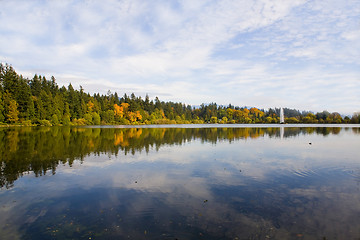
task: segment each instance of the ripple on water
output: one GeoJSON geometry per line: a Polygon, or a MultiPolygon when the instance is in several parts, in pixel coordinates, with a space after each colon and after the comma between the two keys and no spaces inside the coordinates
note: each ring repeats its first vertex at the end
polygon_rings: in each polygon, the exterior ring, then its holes
{"type": "Polygon", "coordinates": [[[304,180],[319,179],[321,179],[325,181],[336,180],[342,180],[354,178],[360,180],[360,169],[355,167],[349,166],[321,166],[317,167],[307,168],[302,168],[292,169],[288,172],[289,176],[287,177],[296,178],[300,178],[304,180]]]}

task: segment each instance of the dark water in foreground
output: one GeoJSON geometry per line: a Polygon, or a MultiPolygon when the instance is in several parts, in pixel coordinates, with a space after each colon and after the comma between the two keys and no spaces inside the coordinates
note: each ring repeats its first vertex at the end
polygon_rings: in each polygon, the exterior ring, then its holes
{"type": "Polygon", "coordinates": [[[0,128],[0,187],[0,239],[360,239],[360,126],[324,127],[302,127],[236,128],[232,125],[227,128],[119,128],[115,127],[101,128],[67,128],[63,127],[41,128],[0,128]]]}

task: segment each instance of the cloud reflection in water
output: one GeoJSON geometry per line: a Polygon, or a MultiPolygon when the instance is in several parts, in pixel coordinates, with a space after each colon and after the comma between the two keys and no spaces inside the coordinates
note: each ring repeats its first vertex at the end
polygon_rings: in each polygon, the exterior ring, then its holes
{"type": "MultiPolygon", "coordinates": [[[[17,162],[19,166],[28,166],[36,171],[35,164],[42,164],[42,171],[52,168],[54,175],[46,173],[35,179],[32,173],[19,178],[1,191],[1,231],[7,239],[56,238],[114,238],[151,239],[267,239],[292,239],[298,237],[317,239],[324,237],[345,239],[359,236],[360,197],[359,180],[360,166],[357,160],[359,138],[358,129],[285,128],[284,138],[280,138],[279,128],[238,129],[226,128],[196,129],[111,129],[96,129],[88,128],[50,130],[9,130],[4,136],[6,144],[20,144],[26,148],[5,146],[5,149],[18,149],[3,155],[8,158],[1,164],[25,160],[27,165],[17,162]],[[31,149],[30,138],[39,141],[47,136],[50,141],[61,142],[63,149],[53,151],[42,158],[36,158],[48,149],[51,144],[31,149]],[[21,160],[19,156],[25,152],[28,156],[21,160]],[[36,148],[39,153],[32,153],[36,148]]],[[[2,170],[2,179],[22,173],[24,167],[10,173],[6,166],[2,170]]]]}

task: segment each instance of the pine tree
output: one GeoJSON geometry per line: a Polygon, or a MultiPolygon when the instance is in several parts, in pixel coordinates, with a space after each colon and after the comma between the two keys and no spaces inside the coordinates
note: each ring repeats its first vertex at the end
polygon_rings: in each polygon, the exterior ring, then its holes
{"type": "Polygon", "coordinates": [[[13,70],[12,66],[6,65],[7,66],[3,67],[2,74],[2,86],[4,91],[8,91],[10,93],[15,97],[18,90],[18,76],[14,69],[13,70]]]}
{"type": "Polygon", "coordinates": [[[0,123],[4,122],[5,118],[4,113],[4,111],[5,107],[4,109],[3,95],[1,85],[0,86],[0,123]]]}
{"type": "Polygon", "coordinates": [[[36,115],[34,102],[33,98],[35,97],[31,97],[29,100],[27,108],[27,119],[32,120],[30,121],[35,122],[36,118],[36,115]]]}
{"type": "Polygon", "coordinates": [[[56,80],[54,76],[51,76],[51,81],[49,82],[50,88],[50,90],[53,96],[55,96],[57,93],[59,89],[57,83],[56,85],[56,80]]]}
{"type": "Polygon", "coordinates": [[[30,86],[32,95],[35,96],[39,96],[41,91],[41,83],[37,74],[35,74],[33,78],[30,82],[30,86]]]}
{"type": "Polygon", "coordinates": [[[28,105],[30,101],[31,95],[31,90],[28,83],[28,80],[23,78],[21,75],[18,80],[18,92],[16,93],[15,98],[18,104],[19,113],[19,117],[22,118],[27,118],[27,111],[28,105]]]}

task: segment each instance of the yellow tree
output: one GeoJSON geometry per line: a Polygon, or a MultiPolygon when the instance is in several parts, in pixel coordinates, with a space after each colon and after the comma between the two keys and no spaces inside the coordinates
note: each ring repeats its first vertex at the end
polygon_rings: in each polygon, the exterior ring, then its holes
{"type": "Polygon", "coordinates": [[[120,118],[122,118],[124,114],[124,109],[123,107],[116,104],[114,104],[114,111],[115,117],[120,118]]]}
{"type": "Polygon", "coordinates": [[[250,109],[250,114],[252,114],[253,115],[256,122],[260,121],[260,118],[264,116],[264,112],[263,112],[260,110],[254,107],[250,109]]]}
{"type": "Polygon", "coordinates": [[[128,111],[129,105],[128,103],[121,103],[121,107],[123,108],[123,112],[126,113],[128,111]]]}
{"type": "Polygon", "coordinates": [[[234,110],[230,108],[229,108],[226,110],[228,118],[231,119],[233,118],[233,114],[234,110]]]}
{"type": "Polygon", "coordinates": [[[234,110],[233,112],[233,116],[234,120],[236,120],[238,122],[243,123],[244,121],[244,115],[242,111],[240,110],[234,110]]]}
{"type": "Polygon", "coordinates": [[[246,108],[244,109],[243,110],[244,116],[247,117],[248,117],[248,115],[250,111],[246,108]]]}
{"type": "Polygon", "coordinates": [[[16,101],[14,100],[10,100],[8,107],[8,111],[7,116],[9,122],[14,123],[18,122],[18,116],[19,112],[17,108],[18,108],[18,105],[16,101]]]}

